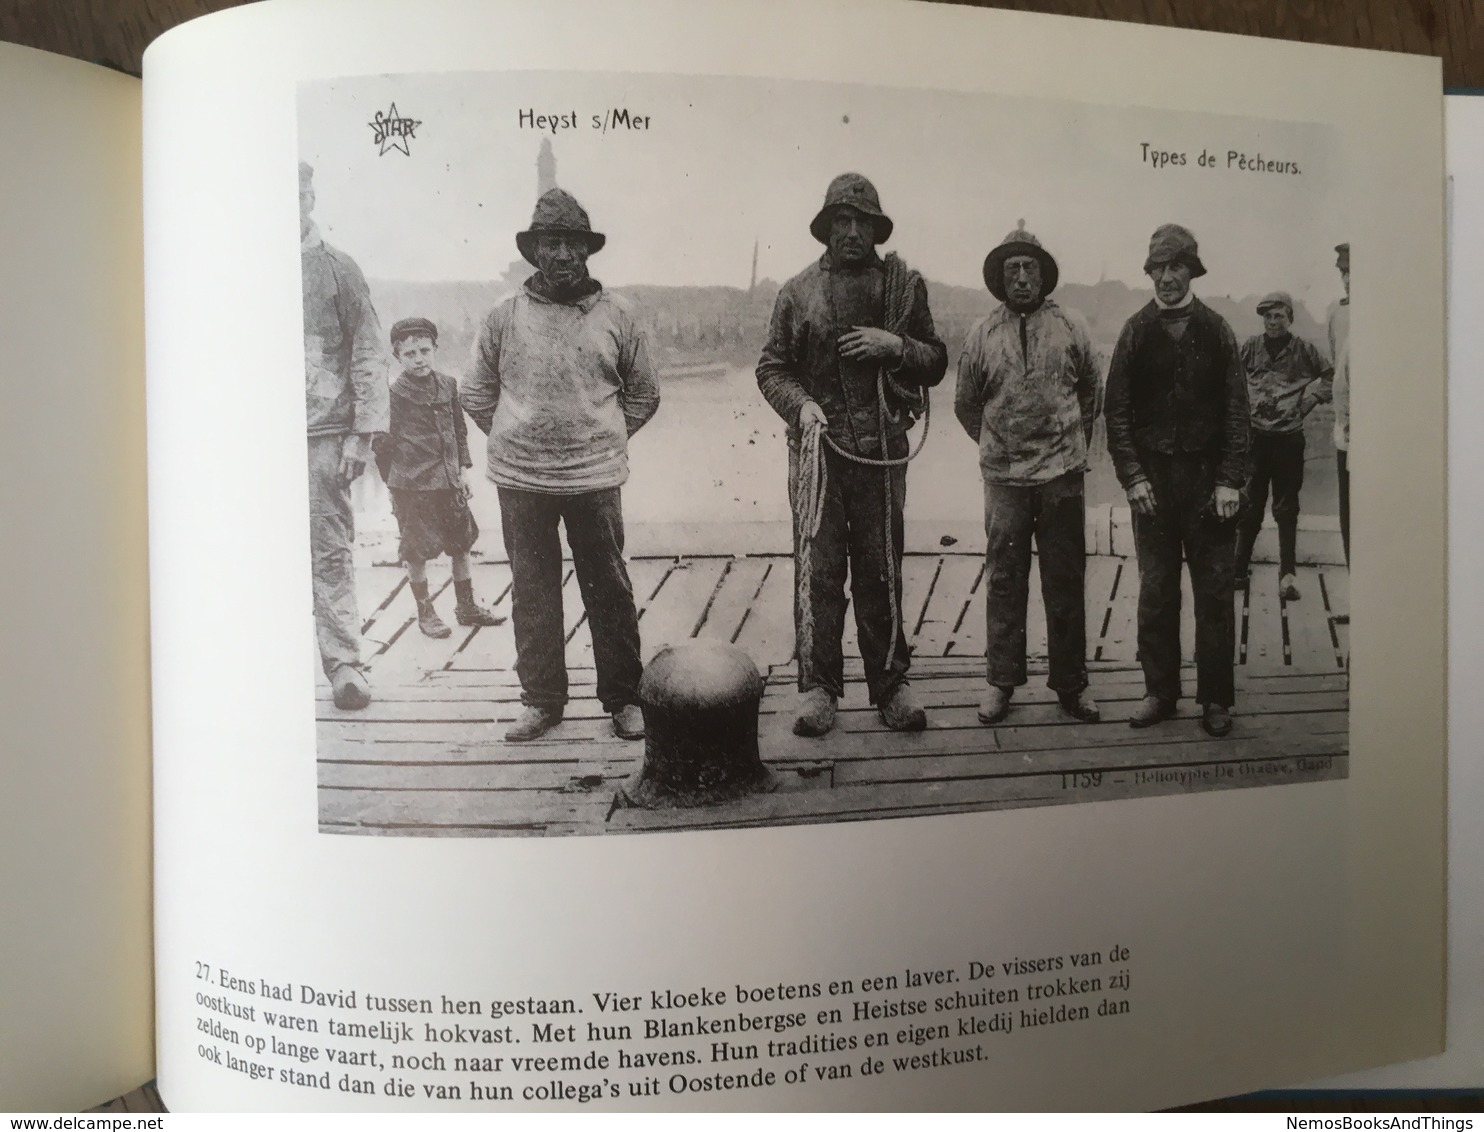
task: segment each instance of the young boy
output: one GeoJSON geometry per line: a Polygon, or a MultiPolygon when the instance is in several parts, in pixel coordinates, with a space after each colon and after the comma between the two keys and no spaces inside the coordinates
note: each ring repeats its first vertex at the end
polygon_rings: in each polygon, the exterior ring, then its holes
{"type": "Polygon", "coordinates": [[[390,384],[390,432],[380,437],[376,450],[378,466],[389,489],[400,534],[399,550],[417,606],[419,627],[427,637],[448,638],[452,631],[435,612],[429,593],[425,562],[445,552],[450,556],[457,600],[456,619],[460,626],[494,626],[504,621],[474,602],[469,552],[480,532],[470,510],[463,469],[472,466],[465,422],[455,379],[433,368],[437,345],[437,327],[424,317],[398,321],[390,330],[391,345],[402,372],[390,384]]]}

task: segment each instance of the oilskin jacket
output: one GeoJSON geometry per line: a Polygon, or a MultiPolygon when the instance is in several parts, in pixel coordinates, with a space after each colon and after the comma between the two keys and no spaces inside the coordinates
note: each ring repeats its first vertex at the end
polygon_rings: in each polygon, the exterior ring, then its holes
{"type": "MultiPolygon", "coordinates": [[[[785,284],[778,295],[765,344],[756,371],[759,387],[767,401],[787,424],[791,441],[797,438],[800,408],[811,399],[824,409],[830,438],[844,450],[874,458],[881,458],[877,383],[878,365],[841,358],[838,348],[839,337],[856,326],[885,327],[885,266],[875,257],[861,268],[834,269],[827,251],[817,262],[785,284]]],[[[947,369],[947,348],[937,335],[928,305],[926,285],[917,279],[903,335],[903,359],[890,376],[904,386],[929,387],[940,383],[947,369]]],[[[909,419],[894,398],[890,398],[886,426],[887,455],[894,459],[906,454],[909,419]]]]}
{"type": "Polygon", "coordinates": [[[324,242],[313,225],[301,243],[307,424],[309,436],[382,433],[388,428],[388,389],[380,327],[363,273],[349,256],[324,242]]]}
{"type": "Polygon", "coordinates": [[[1292,434],[1302,430],[1305,416],[1318,404],[1332,400],[1333,367],[1320,350],[1307,340],[1291,333],[1276,355],[1272,355],[1265,334],[1254,335],[1242,345],[1241,355],[1248,382],[1249,405],[1254,429],[1265,433],[1292,434]]]}
{"type": "Polygon", "coordinates": [[[390,386],[390,431],[375,441],[377,462],[387,486],[400,490],[442,490],[460,487],[462,469],[473,466],[456,379],[437,370],[424,380],[401,373],[390,386]]]}
{"type": "Polygon", "coordinates": [[[1081,317],[1048,299],[1033,311],[1021,315],[1004,304],[974,325],[966,337],[959,367],[954,412],[967,433],[979,443],[981,473],[987,483],[1009,486],[1037,486],[1067,473],[1086,472],[1088,447],[1101,395],[1099,365],[1081,317]]]}
{"type": "Polygon", "coordinates": [[[1111,363],[1106,390],[1105,413],[1108,445],[1118,479],[1125,489],[1149,479],[1141,463],[1141,452],[1207,456],[1213,463],[1217,485],[1240,489],[1246,482],[1250,433],[1247,382],[1235,336],[1223,317],[1193,298],[1185,331],[1178,341],[1163,329],[1161,309],[1152,301],[1133,315],[1123,327],[1111,363]]]}

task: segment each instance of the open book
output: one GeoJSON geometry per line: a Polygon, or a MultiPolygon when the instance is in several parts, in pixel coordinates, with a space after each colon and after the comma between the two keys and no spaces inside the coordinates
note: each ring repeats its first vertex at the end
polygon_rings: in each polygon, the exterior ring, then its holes
{"type": "Polygon", "coordinates": [[[6,53],[12,151],[7,272],[15,538],[5,806],[7,919],[0,927],[0,1105],[21,1108],[93,1104],[157,1072],[165,1104],[184,1109],[1159,1107],[1430,1056],[1443,1049],[1445,980],[1443,120],[1436,60],[920,4],[406,3],[259,5],[189,23],[149,49],[144,84],[18,50],[6,53]]]}

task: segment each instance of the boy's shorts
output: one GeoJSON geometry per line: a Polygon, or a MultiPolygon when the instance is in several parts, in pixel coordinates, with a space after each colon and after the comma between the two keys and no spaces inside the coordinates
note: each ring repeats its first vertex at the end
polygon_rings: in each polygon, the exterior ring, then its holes
{"type": "Polygon", "coordinates": [[[467,552],[478,538],[479,529],[461,490],[453,489],[427,490],[395,489],[390,489],[393,511],[399,526],[400,536],[399,553],[403,561],[427,561],[445,553],[452,555],[467,552]]]}

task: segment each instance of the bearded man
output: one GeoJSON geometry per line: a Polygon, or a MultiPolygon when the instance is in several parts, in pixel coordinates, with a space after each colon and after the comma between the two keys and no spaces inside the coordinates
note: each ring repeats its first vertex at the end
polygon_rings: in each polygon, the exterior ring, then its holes
{"type": "Polygon", "coordinates": [[[847,172],[832,181],[809,231],[826,249],[819,259],[781,288],[756,373],[761,392],[788,427],[790,500],[794,515],[796,565],[800,570],[795,616],[802,704],[793,727],[799,735],[820,736],[831,730],[844,686],[842,640],[848,575],[869,696],[888,729],[922,730],[927,718],[909,688],[910,647],[902,627],[901,597],[908,430],[930,387],[943,380],[948,354],[934,327],[924,282],[893,254],[883,260],[875,251],[894,231],[873,184],[862,175],[847,172]]]}

